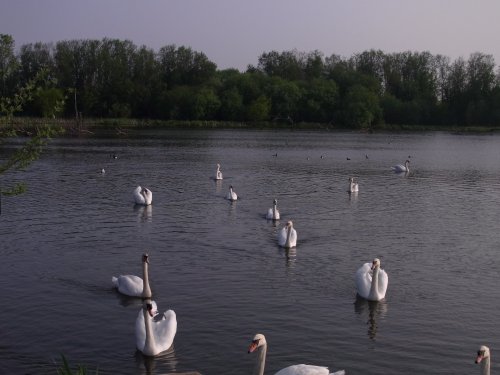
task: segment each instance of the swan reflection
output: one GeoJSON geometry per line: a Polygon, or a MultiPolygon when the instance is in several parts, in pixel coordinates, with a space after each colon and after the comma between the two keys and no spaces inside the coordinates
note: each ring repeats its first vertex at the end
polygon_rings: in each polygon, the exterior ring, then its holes
{"type": "Polygon", "coordinates": [[[296,252],[296,248],[290,248],[285,250],[286,261],[287,267],[295,266],[296,258],[297,253],[296,252]]]}
{"type": "Polygon", "coordinates": [[[376,301],[369,301],[357,295],[355,303],[354,302],[355,313],[367,319],[366,323],[368,326],[368,337],[375,340],[378,329],[378,325],[377,321],[384,318],[387,313],[388,306],[386,300],[376,301]]]}
{"type": "Polygon", "coordinates": [[[144,356],[138,349],[136,352],[135,357],[138,369],[140,370],[139,374],[144,374],[149,375],[163,373],[177,373],[178,360],[176,356],[174,345],[169,350],[159,355],[155,356],[144,356]]]}
{"type": "Polygon", "coordinates": [[[222,189],[222,185],[223,181],[221,180],[213,180],[215,181],[216,191],[217,194],[220,194],[222,189]]]}
{"type": "Polygon", "coordinates": [[[136,204],[135,206],[134,204],[134,210],[137,214],[138,221],[143,222],[151,222],[152,220],[152,205],[145,206],[136,204]]]}

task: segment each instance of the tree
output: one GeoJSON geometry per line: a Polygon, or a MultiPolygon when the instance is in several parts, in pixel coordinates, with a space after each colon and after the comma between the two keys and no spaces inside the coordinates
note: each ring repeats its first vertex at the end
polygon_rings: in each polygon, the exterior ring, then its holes
{"type": "Polygon", "coordinates": [[[18,65],[18,62],[15,56],[14,51],[14,39],[9,35],[4,34],[0,34],[0,97],[4,97],[9,95],[13,93],[18,65]]]}
{"type": "MultiPolygon", "coordinates": [[[[40,88],[48,83],[45,70],[41,70],[34,78],[21,87],[15,95],[11,97],[0,97],[0,116],[0,139],[12,137],[17,137],[21,132],[26,133],[23,129],[18,129],[12,126],[12,119],[14,114],[22,110],[24,105],[32,101],[35,94],[40,88]]],[[[34,161],[39,158],[43,148],[51,137],[61,133],[61,129],[53,126],[45,125],[37,126],[33,129],[34,133],[26,142],[7,157],[7,160],[0,164],[0,176],[10,172],[18,171],[26,168],[34,161]]],[[[0,189],[0,195],[9,195],[20,194],[26,190],[26,184],[22,182],[13,185],[9,187],[0,189]]],[[[64,104],[60,101],[54,105],[54,114],[64,104]]]]}

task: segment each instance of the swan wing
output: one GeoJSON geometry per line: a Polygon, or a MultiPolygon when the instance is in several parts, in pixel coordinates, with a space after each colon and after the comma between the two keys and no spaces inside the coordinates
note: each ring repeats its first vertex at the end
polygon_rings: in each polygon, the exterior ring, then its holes
{"type": "Polygon", "coordinates": [[[283,228],[279,230],[278,235],[278,244],[281,246],[285,246],[286,242],[287,233],[286,228],[283,227],[283,228]]]}
{"type": "Polygon", "coordinates": [[[276,375],[330,375],[329,371],[327,367],[310,365],[302,364],[297,365],[293,365],[285,368],[274,374],[276,375]]]}
{"type": "Polygon", "coordinates": [[[177,328],[177,324],[176,315],[173,310],[167,310],[163,315],[162,319],[158,321],[155,320],[153,326],[153,333],[155,336],[155,340],[161,351],[167,350],[172,346],[174,338],[176,334],[177,328]]]}
{"type": "Polygon", "coordinates": [[[145,196],[144,203],[147,205],[151,205],[152,203],[152,194],[151,190],[147,189],[145,189],[145,196]]]}
{"type": "Polygon", "coordinates": [[[278,209],[276,209],[275,215],[274,219],[277,220],[281,219],[280,218],[280,214],[278,209]]]}
{"type": "Polygon", "coordinates": [[[117,277],[112,277],[112,282],[119,292],[125,295],[136,297],[141,297],[143,288],[143,281],[140,277],[133,275],[121,275],[117,277]]]}
{"type": "Polygon", "coordinates": [[[138,350],[142,352],[144,349],[146,338],[146,334],[144,318],[143,309],[141,308],[136,319],[135,330],[136,346],[138,350]]]}
{"type": "Polygon", "coordinates": [[[371,270],[371,263],[364,263],[356,272],[355,279],[356,283],[357,291],[360,296],[364,298],[368,297],[370,291],[372,280],[372,276],[370,272],[371,270]]]}
{"type": "Polygon", "coordinates": [[[136,204],[145,204],[145,200],[141,193],[142,188],[143,187],[139,186],[134,190],[133,197],[134,195],[134,200],[136,204]]]}
{"type": "Polygon", "coordinates": [[[272,220],[273,218],[273,208],[269,208],[269,209],[266,216],[267,219],[272,220]]]}

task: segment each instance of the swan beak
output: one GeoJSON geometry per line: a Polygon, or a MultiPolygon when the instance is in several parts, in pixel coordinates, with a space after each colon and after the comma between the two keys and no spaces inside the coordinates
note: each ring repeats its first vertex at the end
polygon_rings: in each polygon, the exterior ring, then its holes
{"type": "Polygon", "coordinates": [[[476,357],[475,363],[478,364],[484,359],[484,358],[483,354],[485,353],[479,352],[478,351],[477,359],[476,357]]]}
{"type": "Polygon", "coordinates": [[[258,340],[254,340],[249,346],[248,349],[248,353],[252,353],[253,352],[257,349],[258,345],[258,340]]]}

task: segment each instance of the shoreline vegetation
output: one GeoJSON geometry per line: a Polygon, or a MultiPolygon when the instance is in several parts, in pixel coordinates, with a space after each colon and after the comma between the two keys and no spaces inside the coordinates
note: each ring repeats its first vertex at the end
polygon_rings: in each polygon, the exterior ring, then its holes
{"type": "Polygon", "coordinates": [[[99,119],[53,119],[25,117],[14,117],[2,125],[3,130],[14,130],[18,136],[31,136],[36,133],[39,128],[44,127],[56,128],[60,130],[58,136],[63,137],[128,137],[142,131],[167,130],[228,130],[232,129],[245,130],[273,130],[296,131],[342,131],[362,133],[408,132],[435,132],[439,131],[459,134],[488,133],[500,132],[500,126],[468,126],[418,125],[380,124],[373,126],[355,129],[340,125],[329,123],[293,122],[286,119],[278,119],[274,121],[245,122],[237,121],[182,120],[162,120],[118,118],[114,119],[103,118],[99,119]]]}

